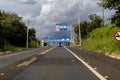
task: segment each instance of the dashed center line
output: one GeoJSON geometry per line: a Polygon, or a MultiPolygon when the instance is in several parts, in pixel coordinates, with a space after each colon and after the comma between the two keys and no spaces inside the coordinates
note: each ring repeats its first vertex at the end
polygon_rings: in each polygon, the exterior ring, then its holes
{"type": "Polygon", "coordinates": [[[34,57],[29,61],[26,61],[22,63],[17,65],[17,67],[27,66],[36,60],[38,59],[34,57]]]}
{"type": "MultiPolygon", "coordinates": [[[[26,61],[22,63],[17,65],[17,67],[21,67],[30,65],[30,64],[36,60],[37,60],[37,57],[31,57],[33,58],[28,61],[26,61]]],[[[56,47],[52,47],[54,48],[51,48],[42,52],[38,54],[38,56],[43,55],[47,53],[56,47]]]]}

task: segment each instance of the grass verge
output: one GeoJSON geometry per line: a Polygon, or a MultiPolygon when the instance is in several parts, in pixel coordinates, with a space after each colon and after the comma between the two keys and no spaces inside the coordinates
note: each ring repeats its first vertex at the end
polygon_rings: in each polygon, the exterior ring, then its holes
{"type": "Polygon", "coordinates": [[[114,25],[107,25],[109,26],[105,26],[94,30],[90,33],[88,38],[84,39],[83,42],[82,48],[95,51],[108,54],[114,54],[112,53],[116,54],[120,54],[119,43],[114,39],[114,35],[116,31],[120,30],[120,28],[119,28],[114,25]]]}

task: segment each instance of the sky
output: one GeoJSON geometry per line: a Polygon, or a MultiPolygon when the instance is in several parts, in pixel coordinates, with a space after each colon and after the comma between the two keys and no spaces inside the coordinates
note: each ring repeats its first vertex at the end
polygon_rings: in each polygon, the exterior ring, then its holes
{"type": "MultiPolygon", "coordinates": [[[[97,14],[98,16],[102,16],[102,8],[101,8],[96,4],[102,0],[0,0],[0,10],[4,10],[8,12],[14,12],[20,16],[21,17],[23,17],[22,21],[26,23],[27,26],[28,18],[30,22],[29,27],[30,29],[31,27],[34,28],[36,31],[36,37],[39,39],[48,39],[46,38],[53,39],[68,38],[70,37],[70,33],[69,31],[65,32],[57,32],[55,31],[55,27],[57,23],[63,23],[67,24],[67,27],[70,28],[73,24],[77,23],[78,17],[79,15],[80,17],[80,21],[89,21],[89,17],[87,17],[91,14],[97,14]]],[[[105,22],[108,23],[108,21],[107,19],[111,17],[114,12],[114,11],[105,10],[105,22]]]]}

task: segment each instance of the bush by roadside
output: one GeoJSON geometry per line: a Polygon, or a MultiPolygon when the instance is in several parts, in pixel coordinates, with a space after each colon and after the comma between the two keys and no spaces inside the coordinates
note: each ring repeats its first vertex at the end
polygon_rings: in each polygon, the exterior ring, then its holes
{"type": "Polygon", "coordinates": [[[117,54],[115,55],[120,54],[120,50],[118,46],[118,43],[114,38],[115,31],[116,32],[120,30],[120,28],[119,28],[114,25],[108,25],[100,28],[98,28],[94,30],[89,34],[88,38],[84,39],[82,43],[83,43],[82,48],[95,51],[102,53],[109,54],[107,55],[113,54],[117,54]]]}

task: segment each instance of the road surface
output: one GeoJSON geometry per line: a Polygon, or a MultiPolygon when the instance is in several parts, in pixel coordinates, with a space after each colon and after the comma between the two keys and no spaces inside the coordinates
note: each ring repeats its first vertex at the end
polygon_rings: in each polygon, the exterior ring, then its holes
{"type": "MultiPolygon", "coordinates": [[[[69,52],[66,48],[62,47],[56,47],[48,50],[42,51],[44,52],[39,53],[26,61],[24,61],[16,65],[14,65],[5,70],[1,70],[4,72],[1,72],[0,80],[119,80],[120,78],[120,77],[115,78],[114,75],[111,77],[107,75],[104,75],[108,72],[104,73],[104,69],[105,69],[109,67],[104,66],[104,61],[102,66],[101,64],[100,61],[96,59],[95,59],[92,57],[91,60],[88,53],[88,57],[84,56],[84,53],[83,55],[79,55],[82,54],[81,52],[85,53],[84,52],[83,50],[79,50],[74,48],[68,48],[71,50],[76,53],[69,52]],[[84,58],[86,60],[80,59],[84,61],[82,62],[77,58],[78,56],[84,58]],[[92,65],[90,62],[93,62],[91,61],[95,62],[92,65]],[[76,57],[72,54],[77,54],[76,57]],[[89,67],[88,63],[89,64],[91,65],[89,67]],[[99,66],[98,68],[97,65],[99,64],[99,66]],[[91,69],[91,66],[94,68],[91,69]],[[96,69],[94,66],[95,66],[97,67],[96,69]],[[99,68],[100,67],[102,67],[103,68],[99,68]],[[86,67],[87,64],[88,66],[86,67]],[[87,62],[89,61],[89,63],[87,62]],[[98,62],[100,63],[96,63],[98,62]],[[93,60],[92,59],[93,58],[93,60]]],[[[115,72],[118,69],[117,73],[119,76],[119,72],[120,70],[117,68],[115,70],[109,70],[115,72]]],[[[111,64],[109,68],[110,69],[111,69],[111,64]]],[[[109,69],[106,70],[107,71],[109,69]]],[[[110,72],[109,74],[111,74],[110,72]]],[[[112,73],[114,74],[116,73],[112,73]]]]}

